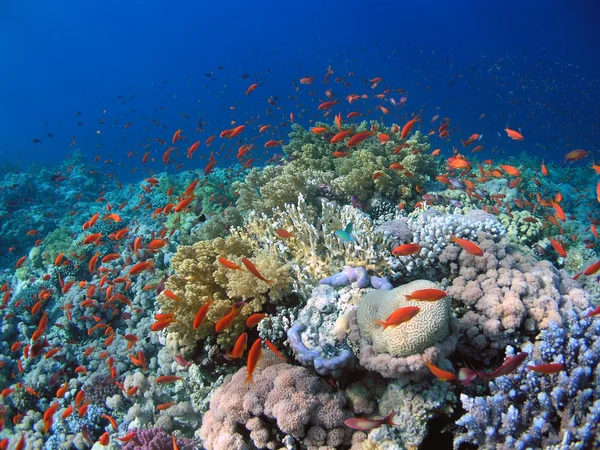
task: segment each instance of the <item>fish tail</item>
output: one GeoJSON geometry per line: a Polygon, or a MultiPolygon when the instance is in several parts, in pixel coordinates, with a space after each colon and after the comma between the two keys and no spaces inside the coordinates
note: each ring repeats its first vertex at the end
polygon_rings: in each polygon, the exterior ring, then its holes
{"type": "Polygon", "coordinates": [[[248,373],[248,374],[243,384],[244,385],[245,385],[249,382],[250,382],[254,385],[255,384],[251,373],[248,373]]]}
{"type": "Polygon", "coordinates": [[[458,240],[457,236],[453,235],[451,235],[450,240],[452,242],[457,242],[458,240]]]}
{"type": "Polygon", "coordinates": [[[396,426],[396,425],[393,420],[397,412],[396,411],[392,411],[389,415],[384,418],[383,424],[386,424],[392,426],[396,426]]]}

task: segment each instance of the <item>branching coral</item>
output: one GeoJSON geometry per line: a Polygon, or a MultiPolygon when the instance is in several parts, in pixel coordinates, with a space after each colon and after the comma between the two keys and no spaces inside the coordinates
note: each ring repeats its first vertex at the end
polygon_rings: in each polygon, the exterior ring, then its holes
{"type": "Polygon", "coordinates": [[[283,208],[275,209],[271,218],[265,215],[251,214],[245,226],[234,230],[232,234],[255,248],[263,248],[285,261],[289,261],[295,276],[295,289],[299,292],[306,293],[306,284],[315,284],[316,280],[326,277],[340,270],[347,264],[362,266],[369,270],[378,270],[384,267],[383,253],[386,247],[386,236],[374,233],[374,227],[368,216],[359,210],[350,206],[341,207],[333,203],[322,200],[320,215],[307,206],[304,196],[300,195],[297,199],[297,204],[285,204],[283,208]],[[350,222],[353,226],[352,241],[342,240],[336,235],[336,231],[344,229],[350,222]],[[276,231],[283,230],[291,233],[291,237],[283,238],[276,231]]]}
{"type": "MultiPolygon", "coordinates": [[[[489,394],[484,397],[471,397],[463,393],[460,398],[467,413],[456,423],[466,431],[455,438],[455,449],[464,441],[485,448],[513,448],[519,450],[530,448],[596,448],[600,442],[600,381],[600,324],[597,320],[581,319],[579,313],[569,309],[561,326],[554,322],[542,332],[534,343],[525,344],[521,350],[529,353],[529,357],[515,373],[501,377],[489,383],[489,394]],[[564,363],[564,370],[554,376],[527,370],[526,365],[564,363]]],[[[513,356],[517,350],[509,347],[506,352],[508,356],[513,356]]]]}
{"type": "Polygon", "coordinates": [[[282,299],[289,291],[291,281],[288,266],[276,260],[266,251],[259,250],[255,252],[248,242],[235,237],[213,239],[212,241],[201,241],[191,246],[180,246],[170,262],[175,272],[166,283],[166,288],[172,291],[180,300],[175,300],[163,295],[159,297],[162,313],[175,313],[177,320],[168,327],[170,347],[174,347],[175,354],[179,351],[190,352],[195,348],[197,341],[213,333],[215,323],[224,316],[234,303],[241,301],[247,302],[229,329],[218,335],[217,341],[222,348],[229,350],[239,335],[243,332],[246,320],[252,313],[260,311],[266,301],[275,302],[282,299]],[[241,257],[248,257],[265,278],[274,281],[272,286],[254,276],[248,271],[227,268],[218,261],[219,256],[225,258],[243,267],[241,257]],[[193,321],[198,309],[210,299],[214,300],[208,311],[205,323],[194,330],[193,321]]]}

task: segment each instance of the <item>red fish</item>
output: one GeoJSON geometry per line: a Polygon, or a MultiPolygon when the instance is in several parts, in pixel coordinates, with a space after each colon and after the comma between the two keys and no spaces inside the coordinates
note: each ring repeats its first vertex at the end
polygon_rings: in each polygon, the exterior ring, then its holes
{"type": "Polygon", "coordinates": [[[244,94],[248,96],[260,85],[255,83],[255,84],[250,85],[244,93],[244,94]]]}
{"type": "Polygon", "coordinates": [[[397,309],[389,315],[385,321],[375,320],[374,322],[382,326],[384,331],[388,326],[394,327],[410,320],[414,317],[419,313],[420,309],[419,307],[411,306],[403,307],[397,309]]]}
{"type": "Polygon", "coordinates": [[[354,418],[347,419],[344,421],[345,425],[353,429],[361,431],[369,431],[384,425],[396,426],[397,425],[392,421],[397,412],[393,412],[384,418],[380,419],[354,418]]]}
{"type": "Polygon", "coordinates": [[[373,133],[369,131],[363,131],[358,133],[353,136],[347,141],[346,146],[347,148],[351,148],[357,146],[368,138],[374,135],[373,134],[373,133]]]}
{"type": "Polygon", "coordinates": [[[477,375],[483,378],[496,378],[500,376],[508,375],[518,368],[525,360],[528,356],[528,353],[523,352],[511,357],[507,358],[505,362],[497,369],[491,372],[487,373],[477,372],[477,375]]]}
{"type": "Polygon", "coordinates": [[[552,374],[557,373],[564,370],[564,364],[560,363],[553,363],[549,364],[542,364],[531,366],[527,366],[527,369],[540,373],[547,374],[552,374]]]}
{"type": "Polygon", "coordinates": [[[565,159],[572,162],[577,161],[586,157],[589,155],[589,152],[585,150],[579,149],[571,151],[565,155],[565,159]]]}
{"type": "Polygon", "coordinates": [[[248,354],[247,361],[247,370],[248,374],[244,382],[244,385],[251,381],[254,385],[253,374],[256,368],[257,363],[261,359],[262,355],[262,339],[258,338],[253,344],[248,354]]]}
{"type": "Polygon", "coordinates": [[[552,246],[555,250],[561,257],[566,258],[567,256],[566,252],[564,248],[561,243],[551,238],[548,238],[552,246]]]}
{"type": "Polygon", "coordinates": [[[524,140],[524,136],[520,133],[514,130],[507,128],[505,128],[505,131],[510,138],[514,140],[524,140]]]}
{"type": "Polygon", "coordinates": [[[403,127],[401,131],[401,139],[405,139],[411,132],[415,124],[418,119],[418,116],[417,116],[407,122],[403,127]]]}
{"type": "Polygon", "coordinates": [[[583,273],[587,276],[590,276],[596,274],[600,269],[600,260],[592,264],[587,268],[585,269],[583,273]]]}
{"type": "Polygon", "coordinates": [[[405,295],[406,300],[425,301],[435,301],[444,298],[448,295],[442,290],[430,288],[431,289],[423,289],[412,292],[411,294],[405,295]]]}
{"type": "Polygon", "coordinates": [[[421,245],[414,243],[409,243],[405,244],[402,244],[396,247],[392,251],[393,256],[404,256],[413,255],[419,253],[421,249],[421,245]]]}
{"type": "Polygon", "coordinates": [[[227,353],[227,357],[228,356],[233,359],[237,359],[241,358],[243,354],[247,347],[248,337],[247,333],[243,333],[237,338],[236,342],[232,351],[227,353]]]}
{"type": "Polygon", "coordinates": [[[250,273],[251,273],[257,278],[265,282],[270,286],[275,283],[275,280],[269,280],[263,277],[258,270],[250,260],[246,258],[242,258],[242,261],[250,273]]]}
{"type": "Polygon", "coordinates": [[[477,256],[483,256],[483,250],[477,245],[471,241],[465,239],[459,238],[453,235],[452,234],[450,241],[455,243],[465,250],[469,254],[477,256]]]}
{"type": "Polygon", "coordinates": [[[164,376],[160,376],[155,379],[155,383],[158,384],[169,384],[183,379],[182,377],[173,375],[166,375],[164,376]]]}

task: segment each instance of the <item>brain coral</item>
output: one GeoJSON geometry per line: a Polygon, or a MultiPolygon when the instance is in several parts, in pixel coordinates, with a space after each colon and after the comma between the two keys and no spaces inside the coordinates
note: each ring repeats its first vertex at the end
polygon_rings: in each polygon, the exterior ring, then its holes
{"type": "Polygon", "coordinates": [[[364,295],[357,308],[357,320],[361,335],[369,338],[373,344],[373,350],[377,353],[387,353],[396,357],[404,357],[422,352],[428,347],[444,339],[449,333],[449,327],[451,314],[449,297],[433,302],[422,302],[407,300],[404,296],[418,290],[437,288],[435,283],[425,280],[417,280],[389,291],[379,290],[374,290],[364,295]],[[384,331],[381,326],[375,323],[376,320],[384,320],[397,309],[405,306],[417,306],[421,309],[418,314],[409,321],[394,327],[387,327],[384,331]]]}

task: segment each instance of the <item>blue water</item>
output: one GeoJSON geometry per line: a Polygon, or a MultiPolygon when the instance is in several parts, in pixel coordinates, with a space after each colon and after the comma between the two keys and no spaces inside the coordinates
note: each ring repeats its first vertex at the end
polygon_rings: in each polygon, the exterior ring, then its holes
{"type": "MultiPolygon", "coordinates": [[[[46,1],[4,3],[0,7],[0,46],[3,62],[0,77],[0,165],[10,167],[31,162],[60,162],[77,147],[90,159],[101,154],[101,161],[112,160],[115,165],[106,168],[124,180],[140,158],[127,160],[127,151],[137,152],[154,137],[167,140],[178,127],[189,136],[201,117],[206,123],[203,139],[226,128],[232,119],[241,123],[260,114],[260,123],[279,124],[293,111],[297,121],[305,126],[321,116],[315,108],[328,87],[339,97],[366,89],[361,79],[383,76],[383,84],[408,91],[408,100],[395,119],[424,109],[423,118],[449,117],[464,137],[476,132],[485,135],[487,146],[508,154],[549,152],[558,161],[572,148],[596,151],[600,132],[598,122],[599,60],[595,57],[600,35],[595,23],[600,7],[592,1],[420,2],[301,2],[222,3],[108,2],[92,4],[67,0],[59,3],[46,1]],[[305,75],[322,79],[329,64],[337,77],[347,77],[352,87],[346,88],[337,83],[311,85],[316,95],[307,95],[309,88],[296,92],[291,82],[305,75]],[[527,147],[507,140],[502,130],[508,125],[524,133],[527,147]],[[268,96],[280,98],[271,118],[265,116],[268,96]],[[262,85],[251,97],[241,95],[253,81],[262,85]],[[286,100],[289,95],[297,95],[298,100],[286,100]]],[[[155,144],[151,148],[159,157],[165,149],[155,144]]],[[[286,138],[285,126],[276,138],[286,138]]],[[[207,153],[203,145],[197,156],[207,153]]]]}

